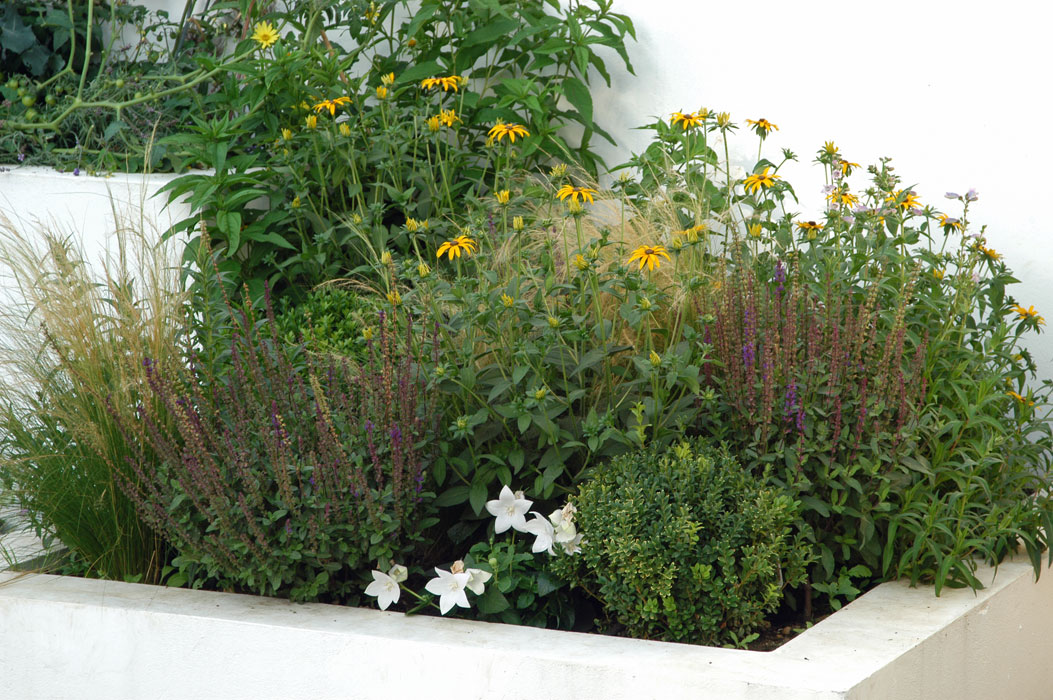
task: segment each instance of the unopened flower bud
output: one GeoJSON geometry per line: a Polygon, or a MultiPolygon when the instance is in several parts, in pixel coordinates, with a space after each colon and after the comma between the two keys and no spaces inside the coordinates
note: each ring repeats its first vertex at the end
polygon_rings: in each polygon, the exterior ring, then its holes
{"type": "Polygon", "coordinates": [[[463,560],[456,560],[452,565],[450,571],[454,574],[464,573],[465,569],[463,560]]]}
{"type": "Polygon", "coordinates": [[[400,583],[408,579],[408,568],[402,565],[393,565],[387,574],[397,583],[400,583]]]}

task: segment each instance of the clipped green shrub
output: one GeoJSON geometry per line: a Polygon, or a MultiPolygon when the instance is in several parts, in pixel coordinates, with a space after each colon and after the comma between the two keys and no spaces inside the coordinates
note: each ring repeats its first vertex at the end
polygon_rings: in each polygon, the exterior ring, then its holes
{"type": "Polygon", "coordinates": [[[676,445],[668,450],[654,449],[626,454],[597,469],[591,479],[583,483],[575,503],[577,527],[583,535],[580,557],[564,557],[553,562],[561,575],[570,578],[600,599],[609,615],[634,637],[706,644],[741,644],[780,603],[782,587],[801,584],[811,556],[801,534],[793,527],[799,516],[799,502],[772,488],[740,466],[724,447],[716,449],[700,441],[676,445]]]}
{"type": "Polygon", "coordinates": [[[310,351],[341,355],[361,360],[368,358],[368,338],[376,329],[381,298],[360,293],[344,287],[326,285],[310,290],[301,302],[294,304],[288,296],[280,301],[275,319],[278,335],[286,342],[297,345],[301,340],[310,351]]]}

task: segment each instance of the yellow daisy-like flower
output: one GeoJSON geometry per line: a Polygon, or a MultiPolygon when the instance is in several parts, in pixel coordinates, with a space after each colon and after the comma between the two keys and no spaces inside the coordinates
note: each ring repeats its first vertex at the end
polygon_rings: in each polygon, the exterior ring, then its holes
{"type": "Polygon", "coordinates": [[[896,190],[896,191],[886,196],[885,201],[890,203],[898,201],[902,194],[903,198],[899,205],[902,210],[907,210],[918,207],[920,203],[918,196],[912,191],[908,192],[904,196],[902,190],[896,190]]]}
{"type": "Polygon", "coordinates": [[[836,204],[848,206],[853,206],[858,203],[859,198],[846,189],[836,189],[826,196],[828,201],[836,204]]]}
{"type": "Polygon", "coordinates": [[[672,113],[670,121],[673,126],[680,124],[683,131],[690,129],[696,128],[703,125],[704,121],[708,116],[708,110],[703,110],[704,114],[699,112],[686,113],[680,112],[676,112],[672,113]]]}
{"type": "Polygon", "coordinates": [[[696,243],[699,239],[700,235],[708,231],[708,226],[703,223],[674,233],[683,235],[689,243],[696,243]]]}
{"type": "Polygon", "coordinates": [[[424,231],[428,230],[429,224],[428,219],[421,220],[417,220],[411,217],[408,217],[405,224],[407,231],[411,233],[415,233],[419,231],[424,231]]]}
{"type": "Polygon", "coordinates": [[[454,75],[452,76],[428,78],[421,81],[421,86],[424,90],[439,87],[445,92],[452,90],[456,93],[464,80],[461,76],[454,75]]]}
{"type": "Polygon", "coordinates": [[[801,222],[797,222],[798,229],[805,233],[810,240],[815,238],[818,233],[823,230],[823,225],[811,220],[809,221],[801,222]]]}
{"type": "Polygon", "coordinates": [[[317,128],[317,116],[312,114],[306,116],[305,120],[305,124],[306,128],[312,130],[317,128]]]}
{"type": "Polygon", "coordinates": [[[761,236],[763,232],[763,228],[762,224],[758,223],[753,223],[748,228],[748,232],[750,236],[756,238],[761,236]]]}
{"type": "Polygon", "coordinates": [[[502,190],[494,193],[494,197],[498,204],[502,205],[506,205],[509,203],[511,194],[509,190],[502,190]]]}
{"type": "Polygon", "coordinates": [[[437,115],[433,115],[426,120],[427,126],[430,132],[434,133],[439,131],[442,125],[441,118],[437,115]]]}
{"type": "Polygon", "coordinates": [[[581,254],[576,254],[573,261],[574,266],[580,271],[584,271],[588,269],[590,265],[587,259],[581,254]]]}
{"type": "Polygon", "coordinates": [[[282,128],[281,133],[282,139],[286,141],[291,140],[293,133],[291,129],[287,128],[282,128]]]}
{"type": "Polygon", "coordinates": [[[944,280],[945,274],[945,270],[941,268],[939,269],[934,269],[932,275],[933,273],[934,278],[940,281],[944,280]]]}
{"type": "Polygon", "coordinates": [[[1036,324],[1041,325],[1045,325],[1044,318],[1035,310],[1034,306],[1030,306],[1026,309],[1018,304],[1013,306],[1013,310],[1018,314],[1021,320],[1029,320],[1033,319],[1036,324]]]}
{"type": "Polygon", "coordinates": [[[1026,403],[1029,406],[1034,406],[1035,404],[1034,400],[1026,399],[1025,397],[1014,391],[1007,391],[1006,394],[1012,397],[1022,404],[1026,403]]]}
{"type": "Polygon", "coordinates": [[[401,304],[402,300],[400,294],[396,291],[392,291],[386,294],[387,299],[393,306],[397,306],[401,304]]]}
{"type": "Polygon", "coordinates": [[[501,295],[500,299],[502,303],[505,307],[512,307],[514,304],[514,299],[506,293],[501,295]]]}
{"type": "Polygon", "coordinates": [[[452,261],[455,257],[459,257],[463,254],[468,256],[476,252],[477,248],[476,242],[472,239],[465,235],[460,235],[452,240],[442,243],[436,254],[436,258],[441,258],[444,254],[448,254],[448,259],[452,261]]]}
{"type": "Polygon", "coordinates": [[[313,109],[318,112],[321,113],[328,110],[331,116],[335,116],[335,112],[338,107],[352,102],[349,96],[342,96],[331,99],[325,99],[313,105],[313,109]]]}
{"type": "Polygon", "coordinates": [[[595,189],[586,187],[576,187],[568,184],[563,186],[556,192],[556,197],[563,201],[570,197],[572,202],[582,201],[583,202],[594,203],[593,197],[597,192],[595,189]]]}
{"type": "Polygon", "coordinates": [[[374,330],[370,327],[365,327],[362,332],[363,339],[367,341],[371,340],[374,336],[374,330]]]}
{"type": "Polygon", "coordinates": [[[763,138],[767,136],[772,130],[778,130],[778,126],[763,118],[756,120],[746,119],[747,124],[752,125],[757,134],[763,138]]]}
{"type": "Polygon", "coordinates": [[[392,72],[381,76],[381,81],[382,85],[386,85],[389,86],[393,84],[395,80],[395,74],[392,72]]]}
{"type": "Polygon", "coordinates": [[[454,109],[449,109],[447,110],[441,110],[437,116],[442,124],[448,127],[453,127],[458,122],[462,121],[454,109]]]}
{"type": "Polygon", "coordinates": [[[513,219],[513,231],[520,231],[524,229],[524,218],[521,216],[514,216],[513,219]]]}
{"type": "Polygon", "coordinates": [[[430,274],[430,268],[426,263],[421,262],[418,266],[417,270],[418,274],[421,278],[427,278],[430,274]]]}
{"type": "Polygon", "coordinates": [[[719,112],[716,117],[716,121],[719,128],[723,129],[727,129],[732,127],[730,120],[730,114],[726,112],[719,112]]]}
{"type": "Polygon", "coordinates": [[[351,129],[348,123],[343,122],[338,125],[338,131],[341,136],[347,137],[351,135],[351,129]]]}
{"type": "Polygon", "coordinates": [[[987,257],[989,259],[993,261],[997,261],[1001,258],[1001,254],[997,253],[995,249],[987,247],[981,244],[977,245],[977,250],[987,257]]]}
{"type": "Polygon", "coordinates": [[[488,144],[496,141],[500,142],[506,135],[513,144],[517,137],[527,138],[531,133],[522,125],[514,123],[498,123],[488,131],[488,144]]]}
{"type": "Polygon", "coordinates": [[[940,226],[944,228],[946,232],[955,231],[963,231],[963,224],[959,219],[950,217],[945,214],[939,214],[940,226]]]}
{"type": "Polygon", "coordinates": [[[861,167],[859,163],[856,163],[845,160],[839,160],[839,168],[840,166],[842,176],[850,176],[853,168],[861,167]]]}
{"type": "Polygon", "coordinates": [[[777,174],[769,174],[770,167],[765,167],[761,173],[755,173],[746,178],[743,182],[746,191],[755,194],[763,188],[766,189],[772,187],[776,179],[782,179],[777,174]]]}
{"type": "Polygon", "coordinates": [[[549,172],[550,176],[557,179],[562,177],[566,175],[567,171],[567,165],[564,163],[559,163],[551,168],[549,172]]]}
{"type": "Polygon", "coordinates": [[[388,251],[384,251],[380,257],[380,261],[382,265],[389,265],[393,264],[393,258],[392,254],[388,251]]]}
{"type": "Polygon", "coordinates": [[[661,256],[670,261],[670,257],[664,246],[659,245],[653,246],[642,246],[633,251],[627,262],[631,265],[635,261],[639,261],[639,268],[641,271],[646,264],[650,272],[661,266],[661,256]]]}
{"type": "Polygon", "coordinates": [[[832,156],[839,154],[839,148],[832,141],[828,141],[824,143],[823,150],[827,155],[832,156]]]}
{"type": "Polygon", "coordinates": [[[266,49],[276,43],[280,37],[274,26],[268,22],[264,21],[256,24],[251,38],[256,41],[261,49],[266,49]]]}
{"type": "Polygon", "coordinates": [[[389,93],[388,87],[381,85],[376,88],[375,94],[378,99],[383,100],[387,98],[389,93]]]}

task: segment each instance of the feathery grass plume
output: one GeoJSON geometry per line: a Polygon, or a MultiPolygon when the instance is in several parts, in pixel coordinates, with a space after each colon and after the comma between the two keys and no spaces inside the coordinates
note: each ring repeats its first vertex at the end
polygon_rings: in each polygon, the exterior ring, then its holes
{"type": "MultiPolygon", "coordinates": [[[[60,540],[91,575],[156,582],[165,562],[165,547],[155,532],[145,524],[119,486],[120,480],[135,479],[125,460],[134,452],[117,427],[118,419],[130,421],[144,398],[139,391],[145,378],[138,357],[172,358],[182,329],[183,290],[168,247],[144,216],[133,222],[122,221],[115,210],[116,250],[92,266],[84,241],[48,226],[28,227],[0,218],[0,256],[7,298],[0,316],[0,423],[4,436],[0,448],[0,478],[27,511],[31,523],[43,536],[60,540]],[[113,405],[116,416],[105,408],[113,405]]],[[[158,459],[150,450],[141,453],[144,460],[158,459]]]]}

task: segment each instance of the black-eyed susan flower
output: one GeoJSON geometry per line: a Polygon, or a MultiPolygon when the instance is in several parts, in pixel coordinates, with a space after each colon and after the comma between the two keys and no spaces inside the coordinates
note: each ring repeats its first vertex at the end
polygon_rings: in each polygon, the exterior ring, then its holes
{"type": "Polygon", "coordinates": [[[567,172],[567,165],[564,163],[560,163],[550,168],[549,175],[553,178],[557,179],[565,176],[567,172]]]}
{"type": "Polygon", "coordinates": [[[842,187],[843,188],[836,188],[827,195],[826,199],[836,205],[849,206],[853,206],[857,204],[859,200],[858,196],[851,193],[846,188],[842,187]]]}
{"type": "Polygon", "coordinates": [[[832,141],[824,142],[823,151],[826,155],[830,156],[834,156],[839,154],[839,148],[832,141]]]}
{"type": "Polygon", "coordinates": [[[258,43],[260,49],[267,49],[279,40],[279,35],[276,29],[270,22],[263,21],[256,24],[251,38],[258,43]]]}
{"type": "Polygon", "coordinates": [[[753,126],[754,130],[761,138],[765,138],[772,130],[778,130],[778,126],[763,118],[756,120],[748,119],[746,120],[747,124],[753,126]]]}
{"type": "Polygon", "coordinates": [[[346,122],[341,122],[338,127],[338,131],[341,136],[347,137],[351,135],[351,130],[350,125],[346,122]]]}
{"type": "Polygon", "coordinates": [[[937,268],[932,271],[933,276],[936,280],[941,281],[945,278],[945,269],[941,268],[937,268]]]}
{"type": "Polygon", "coordinates": [[[502,304],[507,308],[512,307],[515,302],[514,298],[507,294],[508,293],[503,293],[500,298],[502,304]]]}
{"type": "Polygon", "coordinates": [[[418,274],[422,279],[427,278],[430,274],[431,270],[429,266],[425,263],[421,262],[417,268],[418,274]]]}
{"type": "Polygon", "coordinates": [[[594,196],[597,192],[595,189],[587,187],[578,187],[567,184],[563,186],[556,192],[556,197],[563,201],[569,197],[573,203],[578,201],[594,203],[594,196]]]}
{"type": "Polygon", "coordinates": [[[513,231],[522,231],[524,228],[524,220],[523,216],[514,216],[513,219],[513,231]]]}
{"type": "Polygon", "coordinates": [[[755,173],[747,177],[743,182],[746,191],[755,194],[763,188],[766,189],[772,187],[777,179],[782,179],[777,174],[769,174],[771,167],[765,167],[761,173],[755,173]]]}
{"type": "Polygon", "coordinates": [[[381,81],[382,85],[391,86],[395,81],[395,75],[392,71],[386,74],[381,76],[381,81]]]}
{"type": "Polygon", "coordinates": [[[507,136],[510,142],[514,143],[517,137],[527,138],[531,133],[522,125],[515,123],[499,123],[489,130],[488,135],[488,142],[492,143],[495,141],[500,142],[507,136]]]}
{"type": "Polygon", "coordinates": [[[405,224],[407,231],[411,233],[415,233],[419,231],[426,231],[429,227],[429,223],[428,219],[421,220],[417,220],[411,217],[408,217],[405,224]]]}
{"type": "Polygon", "coordinates": [[[690,243],[697,243],[701,235],[708,231],[708,225],[704,223],[676,232],[676,234],[682,235],[690,243]]]}
{"type": "Polygon", "coordinates": [[[312,114],[305,117],[305,127],[310,130],[317,129],[317,116],[312,114]]]}
{"type": "Polygon", "coordinates": [[[899,202],[898,206],[903,210],[907,210],[917,208],[920,203],[918,196],[912,191],[908,191],[905,195],[902,190],[897,190],[891,193],[886,196],[885,201],[891,203],[899,202]]]}
{"type": "Polygon", "coordinates": [[[1034,406],[1035,402],[1029,399],[1014,391],[1011,390],[1006,392],[1007,395],[1013,398],[1018,402],[1030,406],[1034,406]]]}
{"type": "Polygon", "coordinates": [[[440,88],[445,92],[452,90],[456,93],[464,80],[461,76],[455,75],[442,77],[428,78],[421,81],[421,87],[424,89],[440,88]]]}
{"type": "Polygon", "coordinates": [[[810,220],[803,222],[797,222],[798,229],[802,231],[806,236],[808,240],[814,240],[823,229],[823,225],[810,220]]]}
{"type": "Polygon", "coordinates": [[[447,110],[441,110],[438,116],[440,122],[445,126],[452,127],[457,123],[462,121],[454,109],[449,109],[447,110]]]}
{"type": "Polygon", "coordinates": [[[293,136],[292,130],[288,128],[282,128],[281,133],[282,139],[286,141],[291,140],[293,136]]]}
{"type": "Polygon", "coordinates": [[[439,131],[442,125],[441,118],[437,115],[433,115],[426,120],[427,126],[430,132],[434,133],[439,131]]]}
{"type": "Polygon", "coordinates": [[[581,254],[576,254],[573,260],[574,266],[580,271],[584,271],[589,269],[590,265],[589,261],[581,254]]]}
{"type": "Polygon", "coordinates": [[[987,247],[981,244],[977,244],[977,250],[985,256],[992,261],[996,261],[1000,259],[1001,255],[995,249],[987,247]]]}
{"type": "Polygon", "coordinates": [[[495,199],[499,205],[506,205],[509,203],[511,194],[509,190],[501,190],[494,193],[495,199]]]}
{"type": "Polygon", "coordinates": [[[639,268],[641,271],[646,264],[650,272],[659,267],[661,263],[661,256],[670,261],[670,257],[664,246],[659,245],[653,246],[641,246],[634,250],[627,262],[630,266],[634,261],[639,261],[639,268]]]}
{"type": "Polygon", "coordinates": [[[703,110],[700,112],[693,112],[689,113],[677,112],[672,113],[670,120],[672,125],[680,125],[684,131],[702,126],[705,120],[708,116],[708,110],[703,110]]]}
{"type": "Polygon", "coordinates": [[[852,162],[845,160],[839,160],[838,164],[840,168],[842,176],[846,177],[851,175],[853,168],[861,167],[859,163],[852,162]]]}
{"type": "Polygon", "coordinates": [[[1013,306],[1013,310],[1019,315],[1020,319],[1026,321],[1031,320],[1038,325],[1045,325],[1044,318],[1035,310],[1034,306],[1030,306],[1027,308],[1021,307],[1023,306],[1018,304],[1013,306]]]}
{"type": "Polygon", "coordinates": [[[717,114],[716,119],[717,126],[723,131],[731,130],[737,128],[730,122],[730,114],[726,112],[721,112],[717,114]]]}
{"type": "Polygon", "coordinates": [[[313,109],[318,112],[321,113],[328,110],[331,116],[334,116],[337,108],[351,102],[350,96],[341,96],[335,98],[322,100],[314,105],[313,104],[313,109]]]}
{"type": "Polygon", "coordinates": [[[386,297],[389,302],[394,306],[398,306],[402,303],[402,299],[398,291],[393,290],[393,291],[387,293],[386,297]]]}
{"type": "Polygon", "coordinates": [[[448,259],[452,261],[455,257],[459,258],[462,254],[469,256],[477,251],[477,243],[468,236],[462,234],[450,241],[446,241],[441,244],[436,254],[436,258],[441,258],[444,254],[448,254],[448,259]]]}
{"type": "Polygon", "coordinates": [[[389,92],[389,88],[385,84],[377,87],[375,92],[376,96],[379,100],[385,100],[388,96],[389,92]]]}
{"type": "Polygon", "coordinates": [[[940,226],[944,228],[945,232],[949,233],[953,231],[963,231],[963,224],[959,219],[951,217],[945,214],[939,214],[940,226]]]}
{"type": "Polygon", "coordinates": [[[748,226],[748,234],[752,237],[757,238],[761,236],[763,232],[763,227],[761,223],[755,223],[748,226]]]}

